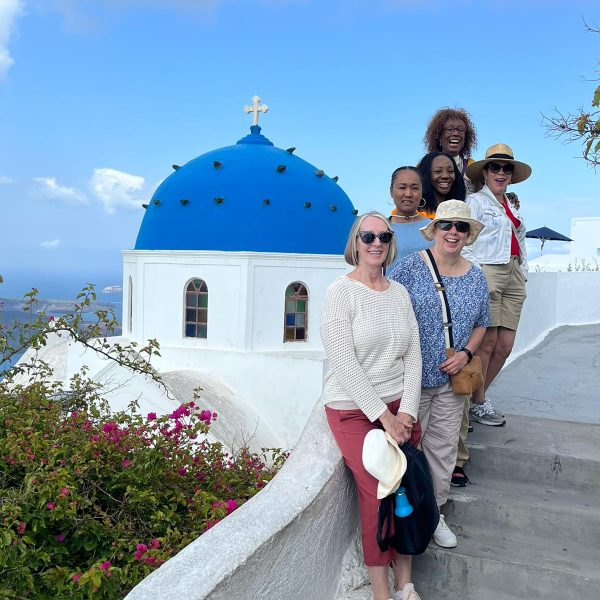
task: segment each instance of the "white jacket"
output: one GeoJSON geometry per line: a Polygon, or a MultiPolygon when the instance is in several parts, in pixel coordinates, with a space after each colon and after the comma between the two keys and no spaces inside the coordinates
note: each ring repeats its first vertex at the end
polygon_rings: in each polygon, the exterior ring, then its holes
{"type": "MultiPolygon", "coordinates": [[[[472,218],[478,220],[485,226],[474,244],[464,247],[462,254],[467,260],[480,265],[485,264],[509,264],[511,253],[511,239],[512,229],[511,222],[506,213],[487,186],[484,186],[479,192],[467,195],[466,202],[470,208],[472,218]]],[[[526,254],[525,236],[526,230],[523,219],[515,207],[505,196],[505,200],[509,203],[510,210],[521,223],[516,231],[521,254],[521,269],[526,276],[528,269],[526,254]]]]}

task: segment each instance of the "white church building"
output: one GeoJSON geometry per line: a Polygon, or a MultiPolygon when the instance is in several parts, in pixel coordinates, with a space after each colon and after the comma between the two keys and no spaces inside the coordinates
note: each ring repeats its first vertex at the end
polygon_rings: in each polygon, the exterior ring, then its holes
{"type": "Polygon", "coordinates": [[[172,412],[174,405],[192,400],[194,388],[202,388],[199,405],[220,414],[210,431],[227,444],[249,443],[251,447],[293,447],[321,391],[325,360],[319,333],[319,313],[326,289],[335,278],[348,270],[342,254],[356,212],[350,200],[334,179],[294,154],[294,149],[279,149],[261,133],[257,114],[267,108],[255,97],[253,106],[247,108],[254,118],[250,133],[232,145],[208,152],[175,169],[160,185],[146,207],[134,249],[123,252],[123,330],[118,342],[159,340],[161,356],[153,361],[170,391],[170,399],[155,384],[127,372],[62,339],[51,340],[42,357],[55,367],[57,378],[65,381],[85,363],[94,378],[116,390],[107,396],[114,408],[124,407],[131,399],[138,399],[141,411],[172,412]]]}

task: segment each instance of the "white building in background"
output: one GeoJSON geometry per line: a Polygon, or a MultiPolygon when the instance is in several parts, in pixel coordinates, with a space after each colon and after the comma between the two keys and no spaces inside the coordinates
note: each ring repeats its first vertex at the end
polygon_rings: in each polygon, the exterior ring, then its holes
{"type": "Polygon", "coordinates": [[[569,249],[569,254],[551,253],[552,244],[557,242],[547,242],[544,248],[545,252],[541,256],[529,261],[530,272],[560,272],[573,271],[600,270],[600,217],[581,217],[572,219],[570,238],[574,241],[565,243],[569,249]]]}
{"type": "Polygon", "coordinates": [[[349,269],[342,256],[355,211],[347,194],[325,172],[294,155],[294,148],[278,149],[259,132],[257,100],[249,110],[255,114],[251,132],[236,144],[208,152],[179,167],[163,181],[147,205],[134,250],[124,251],[122,337],[112,339],[120,343],[158,339],[161,356],[152,361],[170,390],[170,398],[155,385],[67,341],[54,338],[42,352],[45,360],[55,367],[57,380],[66,381],[85,364],[91,375],[114,391],[106,395],[114,409],[126,406],[129,401],[138,400],[142,412],[170,413],[179,403],[192,400],[195,388],[202,388],[199,405],[220,414],[210,431],[226,444],[250,443],[251,448],[293,446],[321,392],[325,358],[319,335],[319,311],[328,285],[349,269]]]}

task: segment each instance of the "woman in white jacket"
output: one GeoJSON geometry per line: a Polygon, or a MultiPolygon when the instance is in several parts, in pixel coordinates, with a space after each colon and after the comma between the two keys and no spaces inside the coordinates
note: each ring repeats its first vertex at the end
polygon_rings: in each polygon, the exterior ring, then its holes
{"type": "Polygon", "coordinates": [[[512,350],[523,304],[526,296],[525,287],[527,268],[525,241],[525,225],[515,205],[511,203],[506,194],[508,185],[522,182],[531,175],[532,169],[525,163],[514,160],[513,151],[509,146],[499,143],[488,148],[484,160],[477,161],[467,166],[467,175],[479,191],[467,196],[466,201],[470,208],[473,218],[483,223],[485,227],[475,243],[464,248],[463,255],[469,260],[481,266],[486,277],[490,295],[491,326],[487,331],[477,353],[481,357],[485,381],[484,387],[474,394],[469,414],[471,420],[487,425],[500,426],[505,424],[504,416],[497,412],[485,398],[485,392],[500,371],[512,350]]]}

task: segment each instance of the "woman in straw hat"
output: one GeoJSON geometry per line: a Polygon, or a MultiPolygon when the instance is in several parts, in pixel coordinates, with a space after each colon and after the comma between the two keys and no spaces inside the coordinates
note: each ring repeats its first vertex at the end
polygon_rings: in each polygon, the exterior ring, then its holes
{"type": "MultiPolygon", "coordinates": [[[[482,224],[472,217],[468,205],[463,201],[451,199],[441,203],[438,207],[434,219],[420,231],[426,239],[434,242],[430,256],[423,252],[409,256],[399,262],[390,275],[391,279],[403,284],[409,292],[419,327],[422,357],[422,382],[421,397],[418,417],[422,428],[421,445],[431,470],[437,504],[440,508],[446,503],[457,453],[459,431],[464,410],[465,396],[454,394],[449,377],[459,372],[472,358],[479,346],[489,323],[489,304],[486,280],[480,269],[474,266],[461,255],[462,249],[475,243],[483,228],[482,224]],[[430,262],[436,264],[448,300],[455,354],[448,353],[441,299],[429,266],[430,262]]],[[[455,547],[458,539],[445,522],[444,516],[440,513],[440,520],[432,539],[442,547],[455,547]]]]}
{"type": "Polygon", "coordinates": [[[371,438],[365,446],[365,438],[373,429],[386,430],[388,441],[400,445],[409,440],[418,441],[416,422],[420,395],[421,359],[418,329],[409,296],[403,286],[387,280],[382,271],[393,262],[396,251],[393,230],[385,217],[378,213],[368,213],[357,218],[351,229],[345,251],[345,260],[355,268],[351,273],[338,278],[328,289],[321,313],[321,335],[329,363],[322,396],[329,425],[344,458],[354,477],[358,494],[363,551],[375,600],[420,600],[411,581],[411,557],[398,555],[392,549],[382,552],[377,545],[376,537],[380,497],[396,491],[402,476],[401,469],[389,469],[375,477],[364,467],[363,448],[369,451],[371,438]],[[390,593],[388,580],[390,562],[393,568],[396,592],[390,593]]]}
{"type": "Polygon", "coordinates": [[[507,195],[507,186],[524,181],[531,175],[532,169],[526,163],[515,160],[512,149],[505,144],[499,143],[488,148],[484,159],[470,164],[467,169],[467,175],[474,183],[478,192],[468,195],[466,201],[473,215],[485,225],[485,230],[476,242],[464,251],[465,257],[481,266],[486,277],[490,295],[491,326],[487,331],[478,352],[481,358],[485,382],[483,387],[474,394],[469,413],[471,420],[487,425],[500,426],[505,424],[504,416],[497,412],[485,398],[485,393],[501,369],[512,350],[523,304],[526,296],[525,286],[527,269],[525,238],[526,229],[522,217],[507,195]]]}

